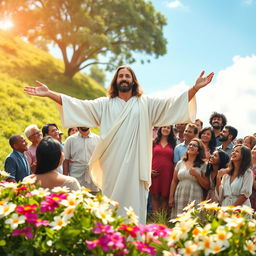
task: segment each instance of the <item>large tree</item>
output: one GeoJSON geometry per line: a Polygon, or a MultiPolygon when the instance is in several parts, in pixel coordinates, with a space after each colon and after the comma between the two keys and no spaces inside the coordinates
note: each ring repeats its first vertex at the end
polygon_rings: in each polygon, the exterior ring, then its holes
{"type": "Polygon", "coordinates": [[[133,63],[135,60],[133,56],[134,52],[138,52],[157,57],[166,54],[166,41],[163,35],[163,26],[166,25],[166,19],[161,13],[157,12],[150,1],[144,0],[3,0],[0,4],[0,14],[4,13],[12,17],[15,27],[15,33],[26,37],[29,41],[38,45],[44,46],[52,42],[58,46],[62,54],[65,67],[64,73],[68,76],[73,77],[77,72],[94,63],[99,63],[99,59],[104,55],[107,60],[107,68],[124,63],[133,63]]]}

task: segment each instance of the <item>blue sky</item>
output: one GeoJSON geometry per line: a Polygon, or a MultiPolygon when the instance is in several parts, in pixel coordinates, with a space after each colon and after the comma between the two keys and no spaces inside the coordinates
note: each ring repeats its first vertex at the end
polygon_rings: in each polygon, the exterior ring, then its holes
{"type": "Polygon", "coordinates": [[[166,16],[168,23],[164,31],[165,36],[168,41],[168,53],[164,56],[157,59],[151,59],[151,63],[142,65],[138,63],[131,66],[136,73],[145,93],[150,94],[162,94],[166,95],[179,92],[193,85],[201,70],[205,70],[207,73],[214,72],[215,76],[212,83],[198,93],[197,98],[198,112],[197,117],[203,120],[205,127],[209,125],[208,121],[211,113],[215,111],[225,114],[228,120],[228,124],[237,128],[239,132],[238,136],[243,137],[256,132],[256,106],[255,102],[256,96],[256,0],[183,0],[177,1],[156,0],[152,1],[156,9],[166,16]]]}
{"type": "Polygon", "coordinates": [[[255,1],[233,0],[192,0],[170,1],[155,0],[153,3],[156,9],[162,13],[167,17],[168,24],[165,28],[164,32],[165,36],[168,41],[168,53],[164,56],[157,59],[151,59],[151,63],[142,65],[138,63],[132,66],[136,72],[145,92],[149,93],[164,89],[185,80],[186,84],[192,85],[201,70],[217,72],[232,64],[232,58],[237,55],[242,56],[248,56],[256,53],[256,23],[255,19],[256,7],[255,1]]]}

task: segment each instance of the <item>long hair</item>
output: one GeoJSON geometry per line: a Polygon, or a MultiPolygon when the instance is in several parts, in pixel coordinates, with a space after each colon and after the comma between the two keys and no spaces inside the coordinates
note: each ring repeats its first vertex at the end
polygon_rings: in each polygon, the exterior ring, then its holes
{"type": "Polygon", "coordinates": [[[56,169],[59,165],[61,157],[62,152],[62,148],[60,143],[56,140],[49,136],[45,136],[41,141],[38,146],[36,150],[36,154],[37,162],[35,174],[42,174],[56,169]]]}
{"type": "MultiPolygon", "coordinates": [[[[173,129],[173,127],[171,124],[170,128],[171,126],[171,130],[169,135],[168,136],[167,141],[170,146],[174,148],[176,145],[176,140],[173,129]]],[[[160,141],[162,137],[162,128],[164,127],[160,127],[158,130],[156,139],[154,141],[154,145],[158,144],[160,141]]]]}
{"type": "MultiPolygon", "coordinates": [[[[241,147],[241,158],[239,166],[239,172],[238,177],[241,176],[243,176],[246,171],[251,165],[251,150],[247,147],[241,144],[238,144],[234,146],[233,150],[237,147],[241,147]]],[[[234,161],[230,160],[229,165],[230,173],[228,174],[232,175],[235,169],[234,161]]]]}
{"type": "MultiPolygon", "coordinates": [[[[198,147],[198,153],[194,161],[193,166],[194,167],[201,167],[202,164],[206,162],[204,161],[205,157],[205,152],[203,144],[201,140],[197,138],[193,138],[190,142],[195,141],[197,143],[198,147]]],[[[185,161],[185,163],[188,159],[188,154],[186,151],[184,158],[183,156],[183,161],[185,161]]]]}
{"type": "Polygon", "coordinates": [[[143,93],[143,92],[134,72],[129,66],[119,66],[117,69],[111,82],[110,85],[108,92],[109,97],[112,98],[117,97],[118,95],[118,91],[117,82],[118,72],[123,69],[125,69],[129,70],[132,76],[133,82],[132,92],[132,96],[135,96],[140,97],[143,93]]]}
{"type": "MultiPolygon", "coordinates": [[[[221,149],[217,149],[216,151],[218,152],[219,157],[219,161],[218,170],[223,169],[221,168],[226,168],[229,161],[229,156],[226,152],[221,149]]],[[[209,163],[207,165],[206,172],[205,176],[208,177],[209,177],[211,173],[213,170],[213,165],[209,163]]],[[[213,181],[214,183],[215,185],[216,183],[216,176],[213,181]]]]}
{"type": "Polygon", "coordinates": [[[199,137],[201,140],[201,137],[204,132],[208,130],[211,132],[211,138],[209,142],[209,146],[208,144],[210,151],[211,155],[214,151],[216,146],[216,140],[214,132],[212,128],[210,127],[206,127],[202,129],[199,133],[199,137]]]}

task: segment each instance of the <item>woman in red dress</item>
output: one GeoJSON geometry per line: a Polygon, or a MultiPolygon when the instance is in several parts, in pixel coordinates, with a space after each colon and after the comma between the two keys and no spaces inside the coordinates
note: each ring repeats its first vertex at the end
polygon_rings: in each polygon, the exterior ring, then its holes
{"type": "Polygon", "coordinates": [[[156,139],[153,144],[152,172],[152,184],[150,188],[150,192],[152,196],[152,208],[153,212],[159,211],[161,209],[168,209],[168,200],[170,188],[171,183],[174,170],[174,166],[173,159],[174,148],[176,144],[176,141],[172,126],[166,126],[159,128],[156,139]]]}

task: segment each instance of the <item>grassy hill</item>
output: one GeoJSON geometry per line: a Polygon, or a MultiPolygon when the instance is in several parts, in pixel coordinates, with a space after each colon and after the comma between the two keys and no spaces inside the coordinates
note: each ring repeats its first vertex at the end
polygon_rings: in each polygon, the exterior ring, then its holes
{"type": "Polygon", "coordinates": [[[0,170],[3,169],[4,158],[12,151],[9,145],[8,140],[11,135],[16,134],[22,134],[26,126],[33,123],[37,124],[41,130],[43,124],[53,122],[57,123],[61,130],[66,134],[66,130],[62,128],[57,108],[55,103],[45,98],[33,97],[29,96],[22,91],[25,85],[34,85],[36,79],[48,85],[50,89],[82,99],[93,99],[105,95],[105,89],[90,78],[81,73],[75,75],[73,79],[68,78],[62,75],[64,68],[63,63],[46,52],[38,49],[31,45],[0,30],[0,148],[0,170]]]}

